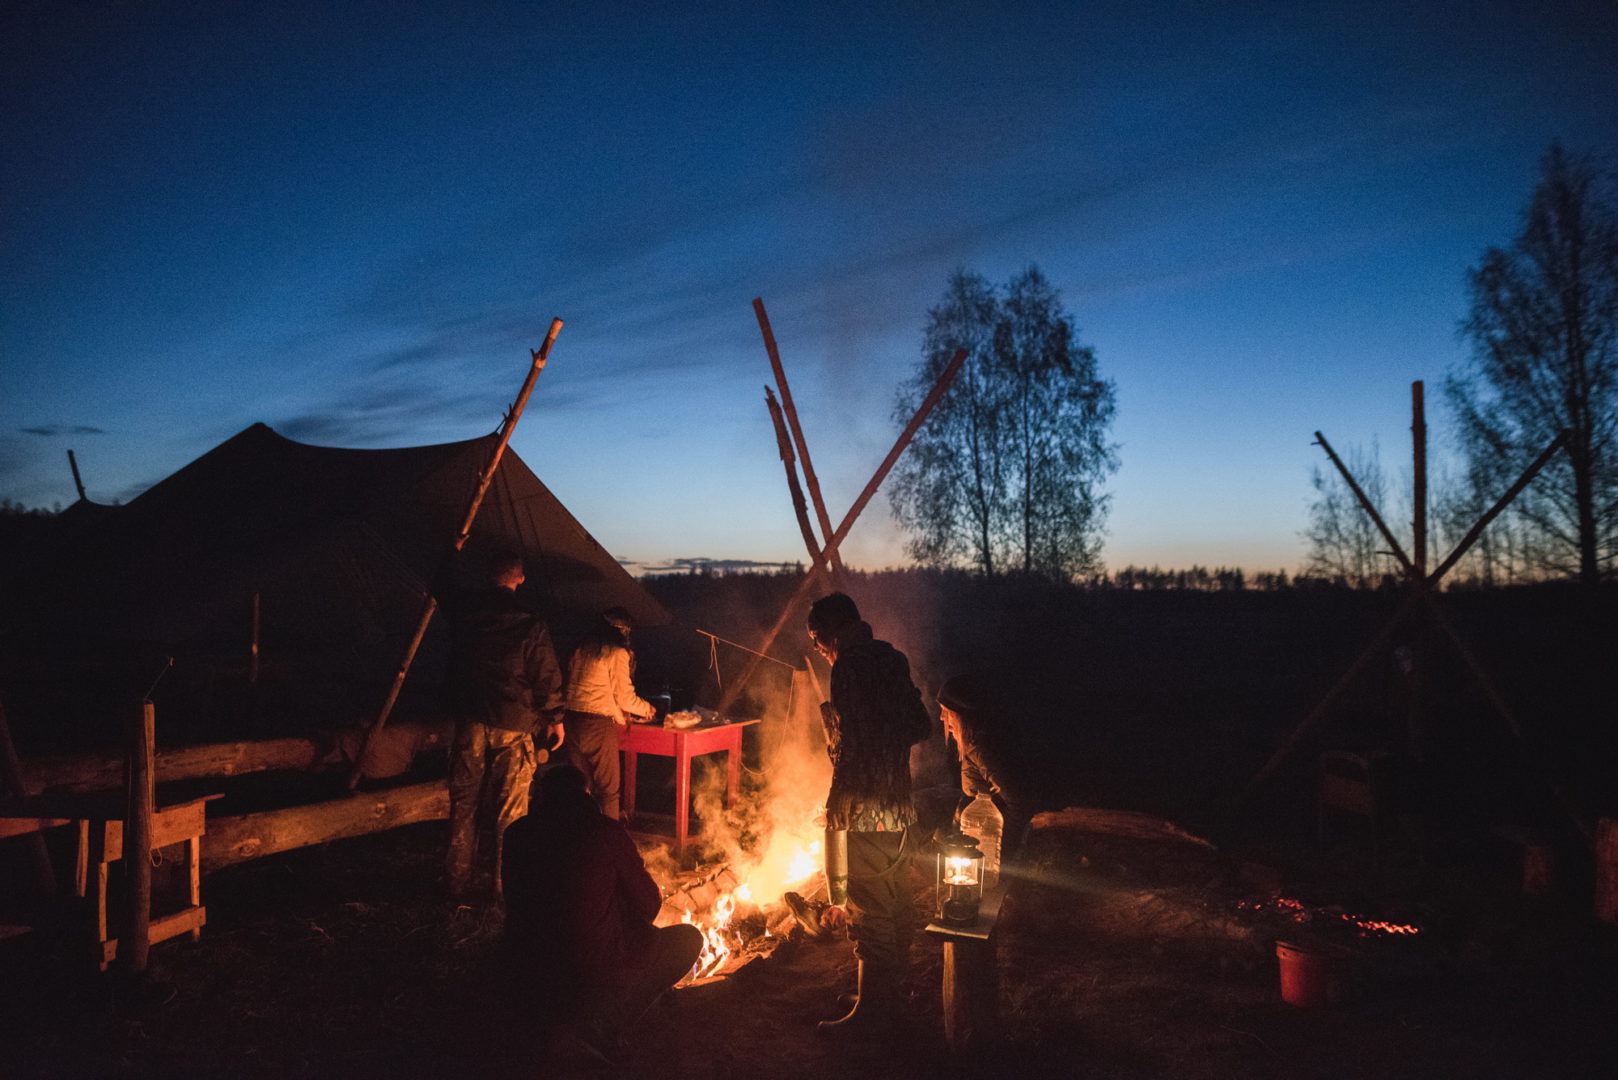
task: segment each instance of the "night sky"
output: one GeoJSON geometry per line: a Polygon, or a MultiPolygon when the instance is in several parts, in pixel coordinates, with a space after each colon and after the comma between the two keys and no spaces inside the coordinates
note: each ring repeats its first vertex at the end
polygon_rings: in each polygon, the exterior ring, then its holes
{"type": "MultiPolygon", "coordinates": [[[[512,445],[606,547],[640,569],[686,559],[788,561],[803,557],[762,397],[769,370],[749,300],[766,301],[835,521],[893,442],[893,391],[918,361],[924,314],[962,264],[1000,283],[1032,261],[1050,277],[1119,394],[1108,564],[1298,566],[1318,427],[1341,449],[1379,439],[1388,466],[1407,458],[1410,381],[1427,379],[1434,435],[1443,436],[1437,384],[1458,358],[1467,266],[1512,235],[1550,142],[1613,157],[1618,145],[1618,4],[1598,3],[1214,4],[1018,3],[619,5],[589,4],[9,3],[0,28],[0,495],[33,506],[73,501],[65,450],[76,450],[92,499],[123,501],[258,419],[302,442],[389,447],[473,438],[496,427],[553,315],[567,322],[512,445]]],[[[849,538],[847,561],[871,568],[903,560],[883,497],[849,538]]]]}

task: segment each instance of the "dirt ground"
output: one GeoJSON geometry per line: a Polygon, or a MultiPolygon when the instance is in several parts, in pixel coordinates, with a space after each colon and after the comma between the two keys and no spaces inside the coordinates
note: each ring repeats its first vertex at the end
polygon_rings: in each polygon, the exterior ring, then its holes
{"type": "MultiPolygon", "coordinates": [[[[435,877],[445,828],[436,822],[266,858],[212,875],[205,886],[210,922],[199,943],[182,940],[155,946],[152,978],[138,986],[62,964],[58,940],[39,934],[0,944],[0,1075],[7,1077],[411,1077],[415,1076],[854,1077],[1592,1077],[1618,1075],[1616,953],[1572,903],[1526,902],[1493,883],[1450,872],[1449,887],[1471,901],[1374,912],[1343,907],[1347,884],[1304,883],[1198,845],[1057,817],[1031,833],[1021,878],[1006,901],[998,941],[1002,1038],[973,1056],[952,1056],[941,1037],[941,947],[923,935],[914,946],[910,1027],[885,1041],[830,1046],[811,1030],[854,981],[850,945],[793,939],[724,981],[674,992],[644,1017],[619,1068],[609,1068],[542,1036],[542,1016],[495,1033],[482,975],[498,940],[498,911],[450,908],[435,877]],[[1343,913],[1424,920],[1420,935],[1368,938],[1339,933],[1345,1000],[1320,1009],[1297,1009],[1280,999],[1274,943],[1278,937],[1331,936],[1343,913]],[[1303,927],[1265,900],[1276,885],[1322,914],[1303,927]]],[[[926,875],[918,868],[913,882],[927,900],[926,875]]]]}

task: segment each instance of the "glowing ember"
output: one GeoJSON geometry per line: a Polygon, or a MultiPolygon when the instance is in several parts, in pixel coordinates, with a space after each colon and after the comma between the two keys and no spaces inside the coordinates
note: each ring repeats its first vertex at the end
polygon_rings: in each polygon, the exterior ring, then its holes
{"type": "Polygon", "coordinates": [[[1368,937],[1376,934],[1389,935],[1414,935],[1420,933],[1419,926],[1366,919],[1335,908],[1313,908],[1295,899],[1277,896],[1266,902],[1242,902],[1237,907],[1242,910],[1262,911],[1269,907],[1298,923],[1306,923],[1319,919],[1333,919],[1356,928],[1360,937],[1368,937]]]}

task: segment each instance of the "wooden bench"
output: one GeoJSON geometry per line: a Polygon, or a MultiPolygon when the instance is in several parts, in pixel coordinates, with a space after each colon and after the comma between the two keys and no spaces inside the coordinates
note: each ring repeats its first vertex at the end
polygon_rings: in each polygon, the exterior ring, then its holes
{"type": "MultiPolygon", "coordinates": [[[[118,939],[113,935],[108,914],[109,865],[123,857],[124,798],[121,793],[91,795],[41,795],[0,806],[0,839],[67,825],[76,826],[73,896],[90,899],[94,907],[97,959],[103,971],[117,955],[118,939]]],[[[206,829],[205,806],[216,794],[156,808],[153,820],[152,851],[172,845],[182,845],[182,869],[187,881],[187,905],[180,910],[151,919],[148,941],[154,944],[188,932],[196,941],[207,916],[200,897],[201,841],[206,829]]]]}
{"type": "Polygon", "coordinates": [[[950,926],[935,920],[925,926],[925,932],[941,940],[943,949],[942,1006],[945,1040],[952,1049],[963,1050],[979,1048],[993,1042],[999,1035],[997,948],[995,936],[1001,904],[1005,894],[1004,880],[984,892],[977,921],[970,927],[950,926]]]}

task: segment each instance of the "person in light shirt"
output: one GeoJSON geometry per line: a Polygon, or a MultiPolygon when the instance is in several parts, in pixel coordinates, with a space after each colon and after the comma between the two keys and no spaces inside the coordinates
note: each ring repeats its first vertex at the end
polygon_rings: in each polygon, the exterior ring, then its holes
{"type": "Polygon", "coordinates": [[[615,607],[604,612],[601,620],[574,652],[570,662],[565,720],[568,738],[564,745],[568,762],[584,774],[601,812],[613,820],[620,818],[621,783],[619,754],[620,732],[632,722],[650,719],[655,715],[655,707],[637,695],[633,685],[634,656],[629,643],[634,624],[626,609],[615,607]]]}

